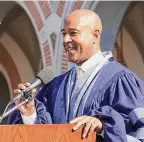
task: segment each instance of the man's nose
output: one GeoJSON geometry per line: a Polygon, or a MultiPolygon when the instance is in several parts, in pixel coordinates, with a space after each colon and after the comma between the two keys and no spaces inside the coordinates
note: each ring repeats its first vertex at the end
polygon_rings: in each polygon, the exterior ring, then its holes
{"type": "Polygon", "coordinates": [[[67,33],[64,37],[63,41],[65,42],[63,43],[71,42],[72,40],[70,35],[68,34],[67,33]]]}

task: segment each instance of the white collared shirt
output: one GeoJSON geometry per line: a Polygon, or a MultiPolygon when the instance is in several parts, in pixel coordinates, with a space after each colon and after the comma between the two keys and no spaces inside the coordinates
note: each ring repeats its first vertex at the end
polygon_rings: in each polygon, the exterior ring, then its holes
{"type": "Polygon", "coordinates": [[[92,67],[99,63],[99,61],[104,59],[103,53],[100,51],[91,57],[80,66],[76,66],[76,69],[81,68],[83,71],[84,72],[91,68],[92,67]]]}

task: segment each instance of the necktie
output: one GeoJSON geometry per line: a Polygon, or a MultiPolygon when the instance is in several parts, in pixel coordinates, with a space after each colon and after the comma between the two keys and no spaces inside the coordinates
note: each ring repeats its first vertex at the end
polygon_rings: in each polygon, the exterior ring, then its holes
{"type": "Polygon", "coordinates": [[[78,66],[77,73],[77,79],[79,79],[83,72],[83,70],[79,67],[78,66]]]}

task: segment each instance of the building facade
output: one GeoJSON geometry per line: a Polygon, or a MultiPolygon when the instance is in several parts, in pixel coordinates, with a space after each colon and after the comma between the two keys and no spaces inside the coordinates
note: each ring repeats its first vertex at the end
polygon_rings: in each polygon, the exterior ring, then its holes
{"type": "Polygon", "coordinates": [[[144,2],[134,1],[136,2],[126,1],[0,1],[0,18],[1,22],[0,27],[0,91],[1,95],[0,106],[0,114],[4,110],[5,106],[13,95],[13,91],[17,86],[20,82],[24,82],[32,80],[37,73],[43,68],[49,65],[53,67],[57,74],[63,73],[69,69],[73,65],[67,61],[66,55],[63,49],[62,42],[61,28],[62,28],[64,18],[72,11],[78,9],[90,9],[96,12],[100,17],[102,21],[103,25],[102,39],[101,42],[102,51],[112,51],[116,60],[120,62],[132,70],[144,80],[144,54],[143,50],[144,42],[143,38],[144,36],[143,28],[144,20],[144,13],[142,9],[144,8],[144,2]]]}

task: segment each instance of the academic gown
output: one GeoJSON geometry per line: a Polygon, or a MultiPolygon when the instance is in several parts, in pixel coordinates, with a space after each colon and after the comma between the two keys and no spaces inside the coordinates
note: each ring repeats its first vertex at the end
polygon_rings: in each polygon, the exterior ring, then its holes
{"type": "MultiPolygon", "coordinates": [[[[41,124],[54,123],[52,124],[61,123],[67,123],[74,118],[79,116],[86,115],[98,117],[102,120],[104,128],[103,133],[104,141],[107,142],[128,142],[126,141],[135,142],[144,141],[144,82],[128,69],[123,66],[115,61],[111,59],[107,64],[103,66],[101,70],[95,74],[94,78],[91,81],[89,85],[85,83],[81,89],[77,89],[76,72],[74,67],[69,71],[61,75],[54,78],[51,82],[44,86],[41,90],[37,95],[35,99],[37,114],[37,118],[35,121],[36,124],[41,124]]],[[[16,111],[10,114],[8,124],[23,124],[19,111],[16,111]]]]}

